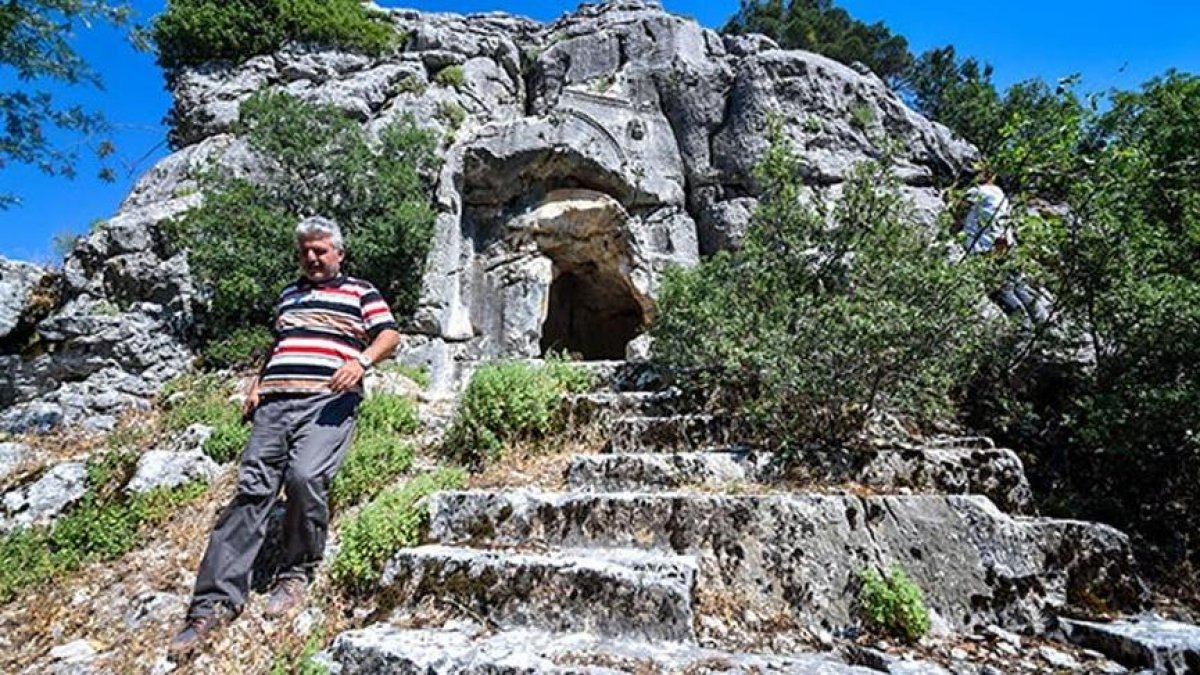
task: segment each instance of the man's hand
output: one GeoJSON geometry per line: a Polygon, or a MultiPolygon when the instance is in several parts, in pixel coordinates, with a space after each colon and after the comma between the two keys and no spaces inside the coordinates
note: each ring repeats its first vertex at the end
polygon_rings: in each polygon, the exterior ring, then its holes
{"type": "Polygon", "coordinates": [[[364,375],[364,368],[355,360],[351,360],[344,363],[335,373],[331,378],[329,386],[333,392],[340,393],[352,390],[357,385],[364,375]]]}
{"type": "Polygon", "coordinates": [[[243,403],[242,416],[244,421],[249,421],[252,417],[255,410],[258,406],[260,401],[259,387],[259,383],[256,377],[247,388],[243,403]]]}

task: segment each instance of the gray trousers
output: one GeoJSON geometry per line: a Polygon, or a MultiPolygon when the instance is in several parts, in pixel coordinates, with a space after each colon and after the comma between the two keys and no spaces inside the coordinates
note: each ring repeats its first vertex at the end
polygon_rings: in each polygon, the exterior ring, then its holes
{"type": "Polygon", "coordinates": [[[221,514],[213,530],[197,576],[189,616],[212,615],[217,604],[238,612],[245,602],[250,587],[252,567],[264,539],[270,512],[283,486],[288,499],[284,526],[285,546],[281,576],[309,576],[322,558],[329,523],[328,489],[351,442],[360,395],[355,393],[305,395],[266,397],[255,412],[252,434],[241,458],[236,496],[221,514]]]}
{"type": "Polygon", "coordinates": [[[1010,316],[1018,314],[1030,325],[1037,325],[1045,323],[1049,318],[1049,310],[1045,299],[1041,293],[1034,289],[1027,283],[1022,275],[1016,272],[1009,272],[1003,284],[993,297],[1001,306],[1004,312],[1010,316]]]}

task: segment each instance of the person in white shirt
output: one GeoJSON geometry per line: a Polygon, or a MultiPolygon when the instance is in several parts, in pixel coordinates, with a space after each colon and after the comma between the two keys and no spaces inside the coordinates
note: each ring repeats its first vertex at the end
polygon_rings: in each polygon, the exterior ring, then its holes
{"type": "MultiPolygon", "coordinates": [[[[981,255],[1003,256],[1016,245],[1016,234],[1012,224],[1010,203],[1004,192],[994,181],[994,175],[990,168],[984,166],[978,176],[979,184],[969,189],[963,197],[970,208],[960,222],[962,247],[968,254],[981,255]]],[[[1006,275],[1004,284],[991,296],[1009,316],[1021,313],[1031,324],[1040,324],[1049,320],[1049,311],[1044,296],[1031,287],[1017,270],[1010,270],[1006,275]]]]}

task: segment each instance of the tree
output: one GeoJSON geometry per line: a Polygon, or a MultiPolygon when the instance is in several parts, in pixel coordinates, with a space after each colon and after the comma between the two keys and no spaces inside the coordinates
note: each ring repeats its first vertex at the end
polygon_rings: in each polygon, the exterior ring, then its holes
{"type": "MultiPolygon", "coordinates": [[[[1019,253],[1030,272],[1054,299],[1055,326],[1019,353],[1027,358],[1004,369],[1019,377],[991,378],[1005,402],[996,406],[994,396],[976,396],[969,422],[1000,442],[1036,452],[1037,481],[1053,501],[1049,510],[1099,520],[1127,529],[1146,542],[1144,561],[1176,563],[1189,560],[1193,570],[1200,569],[1200,541],[1193,516],[1200,507],[1200,296],[1200,114],[1200,77],[1172,72],[1146,83],[1140,90],[1112,93],[1109,108],[1075,95],[1068,82],[1056,88],[1028,87],[1008,95],[1023,112],[1008,119],[992,163],[1021,190],[1011,193],[1023,218],[1019,253]],[[1048,196],[1059,204],[1053,209],[1026,209],[1048,196]],[[1016,409],[1017,415],[995,414],[1004,408],[1016,409]]],[[[1174,576],[1185,570],[1173,567],[1166,572],[1174,576]]]]}
{"type": "Polygon", "coordinates": [[[210,365],[221,367],[243,363],[270,338],[245,329],[270,323],[278,290],[295,280],[296,263],[280,253],[294,248],[294,227],[299,218],[316,213],[336,220],[345,232],[348,255],[344,268],[347,273],[373,280],[398,316],[406,316],[416,308],[425,258],[431,244],[436,213],[429,198],[439,164],[436,137],[407,117],[394,120],[372,141],[359,123],[334,106],[307,104],[286,93],[259,92],[242,103],[236,130],[262,162],[263,173],[252,181],[211,170],[199,175],[204,203],[163,226],[169,244],[188,251],[189,268],[209,296],[200,321],[201,350],[210,365]]]}
{"type": "Polygon", "coordinates": [[[912,61],[905,38],[894,34],[881,22],[867,24],[853,18],[844,10],[835,6],[831,0],[792,0],[786,7],[782,0],[748,0],[742,4],[740,11],[726,23],[721,32],[734,34],[747,33],[762,33],[772,38],[784,48],[813,51],[845,63],[862,62],[878,75],[894,85],[899,84],[912,61]]]}
{"type": "Polygon", "coordinates": [[[991,327],[977,312],[978,301],[995,282],[977,256],[956,263],[945,255],[945,244],[920,225],[887,163],[866,163],[855,168],[835,202],[806,188],[796,154],[777,128],[772,130],[772,144],[755,174],[764,190],[742,248],[719,253],[691,270],[669,270],[660,293],[658,318],[652,328],[658,360],[687,396],[697,397],[716,413],[727,413],[751,425],[751,433],[790,460],[809,447],[838,447],[857,442],[875,412],[900,414],[913,424],[935,421],[950,412],[953,392],[973,371],[978,346],[985,343],[991,327]]]}
{"type": "MultiPolygon", "coordinates": [[[[45,85],[49,80],[71,85],[82,84],[100,86],[100,78],[72,47],[70,41],[78,25],[89,26],[97,20],[123,25],[132,11],[126,3],[114,4],[100,0],[8,0],[0,5],[0,72],[12,72],[20,85],[0,92],[0,171],[12,162],[33,165],[50,175],[74,176],[77,154],[73,149],[56,146],[47,132],[56,129],[81,135],[101,159],[115,150],[110,142],[95,138],[107,128],[102,115],[84,110],[81,106],[59,107],[45,85]]],[[[15,203],[16,195],[0,193],[0,209],[15,203]]],[[[101,178],[112,180],[111,170],[101,170],[101,178]]]]}
{"type": "Polygon", "coordinates": [[[906,76],[906,92],[909,102],[916,111],[947,126],[980,148],[985,155],[990,154],[999,143],[1005,112],[1001,97],[991,80],[992,68],[987,64],[981,64],[974,58],[959,59],[952,44],[941,48],[929,50],[915,60],[906,76]]]}

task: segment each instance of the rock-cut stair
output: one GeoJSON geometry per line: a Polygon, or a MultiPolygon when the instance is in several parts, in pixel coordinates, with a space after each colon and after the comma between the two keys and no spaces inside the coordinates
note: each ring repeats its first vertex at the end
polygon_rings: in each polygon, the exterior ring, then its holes
{"type": "Polygon", "coordinates": [[[600,392],[572,401],[577,419],[598,421],[614,431],[608,454],[575,456],[566,471],[564,492],[517,489],[442,492],[428,498],[429,518],[424,545],[395,553],[381,580],[381,596],[399,617],[427,617],[422,625],[379,624],[338,636],[322,657],[342,672],[482,673],[741,672],[848,673],[874,672],[847,663],[836,653],[805,653],[793,643],[781,653],[771,636],[781,625],[837,633],[861,622],[856,597],[860,570],[901,565],[921,587],[941,631],[970,631],[992,624],[1019,631],[1042,632],[1063,612],[1078,613],[1083,602],[1136,610],[1145,594],[1133,571],[1128,539],[1116,530],[1097,524],[1012,515],[1028,506],[1028,487],[1015,454],[990,447],[885,448],[850,459],[811,458],[824,476],[865,486],[863,490],[800,490],[786,480],[772,456],[731,444],[727,426],[710,418],[678,416],[668,393],[600,392]],[[766,649],[746,651],[745,644],[767,645],[766,649]]]}

